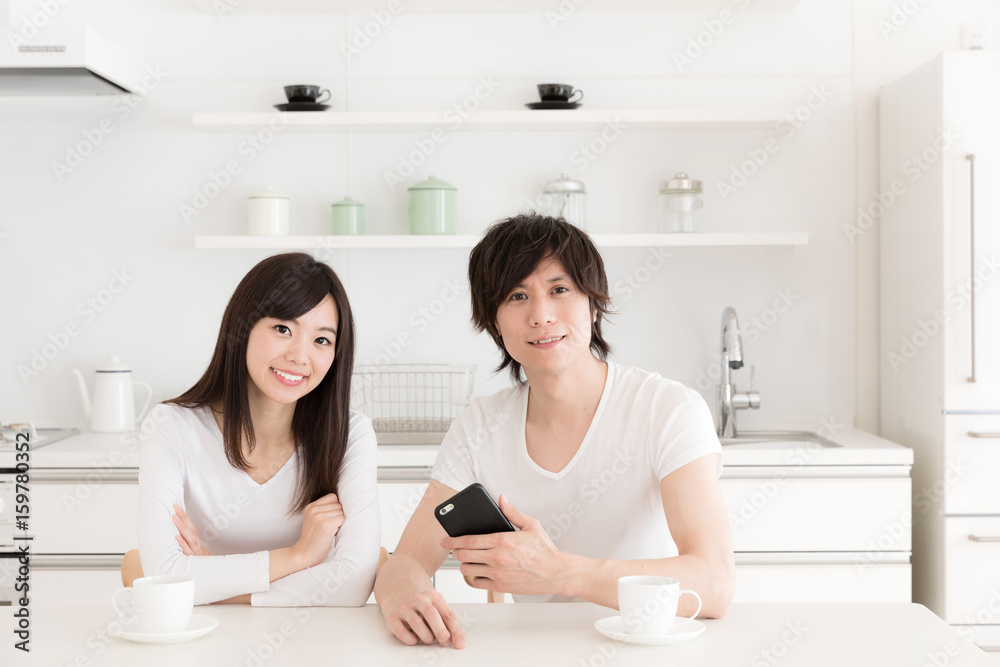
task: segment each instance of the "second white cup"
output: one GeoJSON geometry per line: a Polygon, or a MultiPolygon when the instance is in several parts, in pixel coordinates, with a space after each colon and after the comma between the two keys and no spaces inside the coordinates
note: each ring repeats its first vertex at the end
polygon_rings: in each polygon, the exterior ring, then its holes
{"type": "Polygon", "coordinates": [[[136,579],[133,583],[133,587],[121,589],[113,595],[112,604],[115,610],[123,620],[136,622],[139,631],[153,633],[165,633],[182,631],[187,627],[193,610],[194,582],[191,577],[177,576],[152,576],[136,579]]]}
{"type": "Polygon", "coordinates": [[[643,635],[666,635],[673,626],[680,596],[684,594],[694,595],[698,601],[697,609],[691,616],[678,621],[678,626],[695,618],[701,610],[702,602],[697,592],[687,589],[681,589],[679,580],[670,577],[637,575],[622,577],[618,579],[618,600],[625,633],[643,635]]]}

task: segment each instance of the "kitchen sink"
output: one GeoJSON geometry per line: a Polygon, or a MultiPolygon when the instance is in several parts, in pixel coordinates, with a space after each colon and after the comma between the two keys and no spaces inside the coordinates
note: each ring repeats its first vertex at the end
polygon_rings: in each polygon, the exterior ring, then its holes
{"type": "Polygon", "coordinates": [[[803,446],[814,444],[830,448],[843,446],[813,432],[803,431],[743,431],[735,438],[719,438],[722,446],[741,445],[754,445],[754,448],[781,449],[786,449],[790,447],[803,446]]]}

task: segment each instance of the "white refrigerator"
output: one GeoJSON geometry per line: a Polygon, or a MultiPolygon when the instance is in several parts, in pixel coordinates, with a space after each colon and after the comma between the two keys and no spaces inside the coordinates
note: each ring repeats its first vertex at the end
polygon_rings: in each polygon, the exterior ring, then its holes
{"type": "Polygon", "coordinates": [[[880,90],[880,188],[859,208],[855,234],[878,228],[880,251],[881,435],[913,448],[913,596],[982,647],[1000,651],[1000,53],[969,51],[946,53],[880,90]]]}

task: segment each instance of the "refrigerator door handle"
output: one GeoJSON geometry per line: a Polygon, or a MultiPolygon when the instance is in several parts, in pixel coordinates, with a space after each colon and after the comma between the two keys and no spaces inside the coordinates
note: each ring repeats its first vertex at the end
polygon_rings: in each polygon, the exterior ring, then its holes
{"type": "Polygon", "coordinates": [[[1000,438],[1000,432],[978,432],[970,431],[966,434],[970,437],[975,438],[984,438],[993,439],[1000,438]]]}
{"type": "Polygon", "coordinates": [[[971,373],[967,380],[970,384],[976,381],[975,341],[976,343],[975,286],[976,277],[975,272],[975,163],[976,158],[975,154],[967,154],[965,158],[969,161],[970,175],[970,306],[971,328],[971,346],[970,350],[971,364],[971,373]]]}
{"type": "Polygon", "coordinates": [[[1000,542],[1000,535],[988,536],[990,535],[981,535],[971,534],[967,537],[970,541],[979,542],[1000,542]]]}

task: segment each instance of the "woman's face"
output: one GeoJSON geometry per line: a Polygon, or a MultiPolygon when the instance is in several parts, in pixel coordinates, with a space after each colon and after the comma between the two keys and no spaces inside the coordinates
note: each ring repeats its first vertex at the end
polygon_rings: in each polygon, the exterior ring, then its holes
{"type": "Polygon", "coordinates": [[[258,391],[257,398],[265,397],[278,404],[293,404],[318,386],[334,362],[338,315],[332,296],[328,295],[311,310],[294,320],[284,320],[268,317],[260,319],[250,331],[247,346],[247,367],[250,380],[251,397],[258,391]]]}
{"type": "Polygon", "coordinates": [[[593,317],[588,296],[577,287],[560,261],[553,257],[548,257],[508,295],[497,312],[497,325],[507,352],[523,367],[527,377],[537,373],[557,375],[580,363],[586,363],[594,359],[590,347],[593,317]]]}

